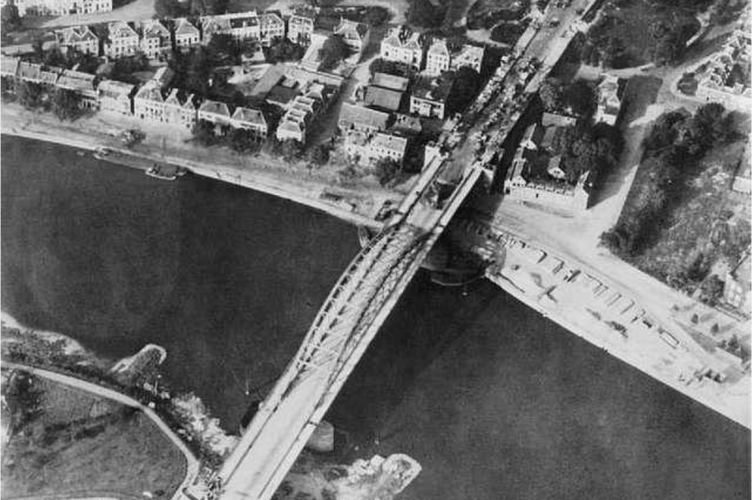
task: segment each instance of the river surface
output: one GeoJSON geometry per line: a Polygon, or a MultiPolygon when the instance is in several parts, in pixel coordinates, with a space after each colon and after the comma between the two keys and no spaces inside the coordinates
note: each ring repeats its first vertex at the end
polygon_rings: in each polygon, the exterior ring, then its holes
{"type": "MultiPolygon", "coordinates": [[[[172,388],[197,392],[228,429],[234,431],[250,400],[264,392],[289,361],[333,283],[359,248],[355,228],[312,210],[242,188],[188,176],[176,182],[157,181],[137,171],[78,155],[72,148],[2,136],[2,309],[26,325],[68,334],[102,356],[115,359],[154,341],[169,351],[163,372],[172,388]]],[[[544,318],[485,281],[464,291],[438,287],[420,273],[410,286],[328,414],[349,457],[406,452],[418,460],[425,469],[403,495],[403,499],[490,500],[513,499],[749,499],[750,432],[612,357],[544,318]]]]}

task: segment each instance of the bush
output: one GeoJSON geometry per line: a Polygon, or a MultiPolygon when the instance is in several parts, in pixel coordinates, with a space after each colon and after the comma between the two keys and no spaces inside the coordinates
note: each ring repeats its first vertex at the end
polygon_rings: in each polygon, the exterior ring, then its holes
{"type": "Polygon", "coordinates": [[[62,120],[73,120],[81,115],[81,99],[79,95],[73,91],[68,89],[57,89],[52,96],[52,107],[53,111],[58,118],[62,120]]]}
{"type": "Polygon", "coordinates": [[[341,61],[349,56],[351,52],[350,47],[345,42],[343,37],[339,35],[331,35],[324,43],[321,49],[321,70],[326,71],[332,69],[341,61]]]}
{"type": "Polygon", "coordinates": [[[397,177],[401,170],[400,164],[390,158],[380,158],[375,165],[375,173],[381,186],[386,186],[393,182],[397,177]]]}

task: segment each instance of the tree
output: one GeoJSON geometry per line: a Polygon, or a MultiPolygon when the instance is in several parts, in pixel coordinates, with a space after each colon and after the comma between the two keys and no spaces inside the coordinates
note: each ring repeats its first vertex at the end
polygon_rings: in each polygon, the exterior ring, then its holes
{"type": "Polygon", "coordinates": [[[288,139],[281,142],[280,146],[280,150],[283,157],[286,161],[292,161],[300,158],[303,151],[303,146],[298,140],[288,139]]]}
{"type": "Polygon", "coordinates": [[[25,81],[20,81],[17,90],[18,101],[27,108],[32,109],[40,107],[43,103],[45,95],[43,87],[37,83],[25,81]]]}
{"type": "Polygon", "coordinates": [[[81,115],[81,99],[78,94],[71,90],[62,88],[55,91],[52,98],[52,107],[53,111],[58,118],[62,120],[73,120],[81,115]]]}
{"type": "Polygon", "coordinates": [[[301,59],[304,53],[304,48],[300,45],[291,41],[285,37],[286,38],[275,39],[265,50],[265,55],[267,62],[272,63],[282,62],[301,59]]]}
{"type": "Polygon", "coordinates": [[[307,157],[309,163],[318,166],[325,164],[329,159],[330,149],[327,145],[323,144],[318,144],[309,150],[307,157]]]}
{"type": "Polygon", "coordinates": [[[474,100],[481,88],[482,81],[478,72],[468,66],[463,66],[457,70],[454,76],[454,81],[451,93],[451,102],[448,108],[448,112],[451,113],[464,109],[474,100]]]}
{"type": "Polygon", "coordinates": [[[590,117],[594,113],[596,106],[596,94],[592,84],[582,79],[578,79],[568,85],[564,91],[563,96],[564,105],[572,110],[575,115],[590,117]]]}
{"type": "Polygon", "coordinates": [[[406,15],[408,23],[411,25],[427,28],[437,28],[441,26],[444,20],[446,13],[446,8],[440,5],[435,5],[429,0],[414,0],[410,2],[406,15]]]}
{"type": "Polygon", "coordinates": [[[543,81],[539,89],[539,96],[546,110],[552,111],[560,109],[563,103],[564,85],[560,79],[553,77],[549,77],[543,81]]]}
{"type": "Polygon", "coordinates": [[[333,68],[341,61],[350,55],[350,47],[345,43],[344,38],[340,35],[332,35],[325,41],[320,50],[321,62],[321,69],[325,71],[333,68]]]}
{"type": "Polygon", "coordinates": [[[231,65],[235,65],[239,64],[243,49],[241,45],[232,35],[224,33],[213,34],[206,48],[208,57],[210,58],[215,66],[231,65]]]}
{"type": "Polygon", "coordinates": [[[1,19],[2,23],[0,27],[3,33],[8,33],[20,29],[22,26],[21,18],[17,7],[11,0],[0,9],[1,19]]]}
{"type": "Polygon", "coordinates": [[[197,121],[192,130],[194,140],[201,145],[206,146],[210,146],[217,143],[217,138],[214,132],[215,126],[213,123],[203,120],[197,121]]]}
{"type": "Polygon", "coordinates": [[[388,10],[384,8],[379,6],[369,7],[363,19],[363,22],[371,26],[376,27],[380,26],[389,20],[390,14],[388,10]]]}
{"type": "Polygon", "coordinates": [[[718,276],[714,274],[703,281],[700,287],[700,291],[699,300],[704,303],[710,305],[711,307],[717,305],[723,297],[724,283],[718,276]]]}
{"type": "Polygon", "coordinates": [[[251,131],[241,128],[233,128],[228,135],[228,143],[231,149],[243,153],[248,153],[256,151],[261,147],[255,136],[251,131]]]}
{"type": "Polygon", "coordinates": [[[375,173],[381,186],[386,186],[392,182],[398,175],[401,169],[400,165],[393,159],[385,157],[378,160],[375,165],[375,173]]]}

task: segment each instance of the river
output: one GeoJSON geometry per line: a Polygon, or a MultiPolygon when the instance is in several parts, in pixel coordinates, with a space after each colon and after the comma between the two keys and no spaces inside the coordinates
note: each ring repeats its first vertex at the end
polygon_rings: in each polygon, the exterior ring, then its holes
{"type": "MultiPolygon", "coordinates": [[[[228,429],[234,431],[248,403],[282,372],[337,277],[358,250],[356,229],[330,217],[279,199],[215,181],[189,176],[175,182],[156,181],[140,172],[79,155],[71,148],[2,136],[2,309],[26,325],[68,334],[102,356],[113,359],[133,352],[149,341],[162,345],[169,351],[163,374],[171,387],[198,393],[228,429]]],[[[516,499],[749,499],[750,432],[585,342],[484,281],[464,291],[438,287],[420,273],[410,286],[328,413],[350,457],[406,452],[421,462],[425,470],[402,496],[405,500],[434,498],[479,500],[516,499]]]]}

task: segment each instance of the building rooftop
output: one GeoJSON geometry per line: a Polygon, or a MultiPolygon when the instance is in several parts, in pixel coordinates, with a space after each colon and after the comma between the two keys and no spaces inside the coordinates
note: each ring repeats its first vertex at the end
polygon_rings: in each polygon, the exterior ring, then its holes
{"type": "Polygon", "coordinates": [[[404,77],[378,72],[373,75],[371,84],[377,86],[399,91],[406,91],[409,83],[409,79],[404,77]]]}
{"type": "Polygon", "coordinates": [[[454,75],[448,72],[434,78],[423,77],[418,80],[413,90],[412,94],[419,98],[439,102],[444,102],[448,97],[454,84],[454,75]]]}
{"type": "Polygon", "coordinates": [[[188,35],[199,34],[198,28],[191,23],[188,19],[184,18],[175,19],[175,35],[188,35]]]}
{"type": "Polygon", "coordinates": [[[95,80],[95,75],[72,70],[65,70],[58,80],[56,84],[58,87],[67,88],[73,90],[94,92],[95,88],[94,84],[95,80]]]}
{"type": "Polygon", "coordinates": [[[30,80],[38,80],[40,77],[41,69],[41,65],[23,61],[18,64],[17,75],[22,78],[30,80]]]}
{"type": "Polygon", "coordinates": [[[5,75],[16,75],[19,65],[20,60],[17,57],[3,56],[0,59],[0,74],[5,75]]]}
{"type": "Polygon", "coordinates": [[[138,35],[134,29],[126,22],[122,21],[111,22],[108,26],[109,34],[110,39],[121,38],[134,37],[138,37],[138,35]]]}
{"type": "Polygon", "coordinates": [[[389,114],[344,102],[342,106],[339,118],[340,124],[354,124],[377,129],[385,130],[389,119],[389,114]]]}
{"type": "Polygon", "coordinates": [[[229,108],[226,103],[210,100],[205,100],[201,105],[199,109],[200,112],[216,114],[230,118],[229,108]]]}
{"type": "Polygon", "coordinates": [[[367,106],[375,107],[391,111],[397,111],[399,108],[402,101],[403,93],[398,91],[392,90],[371,85],[367,87],[364,101],[367,106]]]}
{"type": "Polygon", "coordinates": [[[544,127],[555,126],[561,127],[573,125],[576,123],[576,118],[552,113],[545,112],[542,116],[541,123],[544,127]]]}
{"type": "Polygon", "coordinates": [[[98,86],[98,91],[100,95],[112,98],[118,98],[122,96],[129,96],[135,87],[135,85],[113,80],[102,80],[98,86]]]}
{"type": "Polygon", "coordinates": [[[136,98],[146,100],[157,102],[164,102],[163,95],[161,91],[161,87],[154,81],[148,82],[139,89],[136,95],[136,98]]]}
{"type": "Polygon", "coordinates": [[[377,133],[371,142],[371,146],[374,148],[386,149],[399,152],[402,156],[404,154],[407,144],[407,140],[406,138],[384,133],[377,133]]]}
{"type": "Polygon", "coordinates": [[[242,107],[238,107],[232,115],[232,119],[249,123],[266,126],[266,122],[265,118],[263,114],[260,110],[250,108],[242,107]]]}

